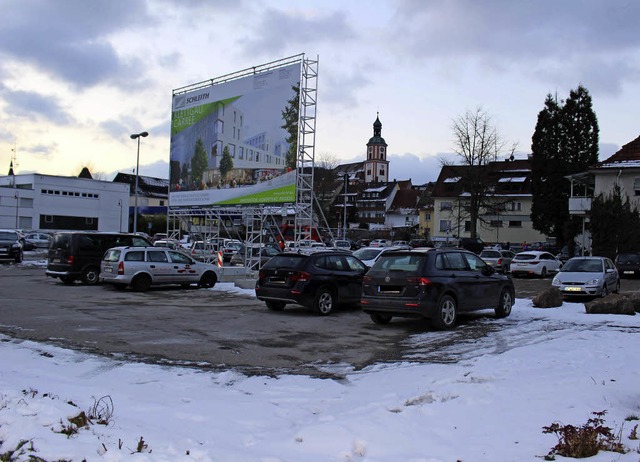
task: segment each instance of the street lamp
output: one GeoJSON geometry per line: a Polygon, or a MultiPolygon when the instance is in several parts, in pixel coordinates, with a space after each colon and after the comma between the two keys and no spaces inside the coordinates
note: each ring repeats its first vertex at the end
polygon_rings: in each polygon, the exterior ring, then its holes
{"type": "Polygon", "coordinates": [[[138,204],[138,193],[139,171],[139,163],[140,141],[140,137],[148,137],[148,132],[144,131],[136,134],[131,134],[129,138],[136,140],[137,138],[137,154],[136,167],[135,188],[135,192],[134,209],[134,213],[133,232],[136,233],[137,231],[137,226],[138,204]]]}

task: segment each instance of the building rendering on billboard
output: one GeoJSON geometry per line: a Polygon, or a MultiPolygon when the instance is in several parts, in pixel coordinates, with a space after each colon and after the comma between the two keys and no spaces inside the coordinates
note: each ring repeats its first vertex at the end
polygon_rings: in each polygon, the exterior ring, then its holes
{"type": "Polygon", "coordinates": [[[295,166],[298,120],[292,121],[291,113],[297,118],[301,75],[301,59],[279,64],[267,65],[239,72],[237,77],[229,76],[174,91],[172,105],[170,163],[170,206],[250,205],[276,203],[294,203],[296,199],[296,171],[295,166]]]}

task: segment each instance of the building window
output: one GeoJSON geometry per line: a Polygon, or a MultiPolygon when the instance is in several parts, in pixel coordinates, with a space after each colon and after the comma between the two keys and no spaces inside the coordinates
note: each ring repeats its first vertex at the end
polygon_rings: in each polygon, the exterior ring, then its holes
{"type": "Polygon", "coordinates": [[[640,196],[640,178],[635,178],[634,181],[634,195],[636,196],[640,196]]]}
{"type": "Polygon", "coordinates": [[[509,221],[509,225],[507,225],[511,228],[521,228],[522,226],[522,221],[516,220],[512,220],[514,221],[509,221]]]}
{"type": "Polygon", "coordinates": [[[491,220],[490,222],[490,226],[494,228],[502,228],[503,226],[503,221],[501,220],[491,220]]]}
{"type": "Polygon", "coordinates": [[[444,201],[440,203],[440,210],[452,210],[453,203],[448,201],[446,202],[445,203],[444,201]]]}
{"type": "Polygon", "coordinates": [[[160,206],[164,206],[165,205],[165,201],[164,200],[160,200],[159,203],[160,206]]]}
{"type": "Polygon", "coordinates": [[[449,233],[451,229],[451,220],[440,220],[439,227],[439,232],[442,232],[449,233]]]}
{"type": "Polygon", "coordinates": [[[466,232],[470,232],[471,230],[471,221],[465,221],[464,224],[464,231],[466,232]]]}
{"type": "Polygon", "coordinates": [[[522,209],[522,203],[520,202],[512,202],[511,205],[511,210],[514,211],[521,211],[522,209]]]}

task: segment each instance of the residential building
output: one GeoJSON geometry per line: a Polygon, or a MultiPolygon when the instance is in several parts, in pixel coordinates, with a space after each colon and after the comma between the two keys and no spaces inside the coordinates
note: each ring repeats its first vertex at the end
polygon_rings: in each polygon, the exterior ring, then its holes
{"type": "Polygon", "coordinates": [[[624,145],[621,149],[605,160],[588,170],[593,175],[594,185],[594,189],[593,194],[596,196],[602,193],[606,194],[610,193],[615,185],[620,185],[621,193],[629,198],[631,205],[640,209],[640,136],[632,141],[624,145]]]}
{"type": "Polygon", "coordinates": [[[480,166],[468,166],[464,165],[444,166],[441,171],[432,193],[433,203],[433,224],[432,237],[445,238],[471,237],[471,222],[467,212],[470,196],[469,192],[465,189],[464,177],[476,173],[471,169],[482,169],[485,181],[488,182],[487,195],[490,199],[480,208],[477,229],[478,236],[485,242],[516,243],[526,243],[547,241],[547,237],[534,228],[530,217],[532,200],[531,185],[531,170],[529,158],[516,160],[496,161],[480,166]]]}

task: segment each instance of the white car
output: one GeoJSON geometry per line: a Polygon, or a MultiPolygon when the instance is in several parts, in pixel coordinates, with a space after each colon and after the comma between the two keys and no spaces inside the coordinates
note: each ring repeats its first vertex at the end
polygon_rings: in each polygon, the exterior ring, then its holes
{"type": "Polygon", "coordinates": [[[123,288],[130,285],[135,291],[144,291],[155,285],[177,284],[187,287],[194,283],[203,288],[212,288],[220,278],[220,269],[216,266],[206,263],[196,261],[182,252],[161,247],[115,247],[106,251],[101,263],[100,282],[112,284],[116,287],[123,288]]]}
{"type": "Polygon", "coordinates": [[[403,250],[403,247],[364,247],[354,251],[353,254],[356,257],[369,268],[370,268],[381,255],[387,252],[397,250],[403,250]]]}
{"type": "Polygon", "coordinates": [[[541,251],[524,251],[517,253],[511,262],[510,271],[513,277],[526,276],[538,276],[545,277],[550,274],[557,274],[562,266],[562,262],[549,252],[541,251]]]}
{"type": "Polygon", "coordinates": [[[391,241],[390,241],[386,239],[374,239],[376,240],[372,240],[369,246],[370,247],[387,247],[391,246],[391,241]]]}

